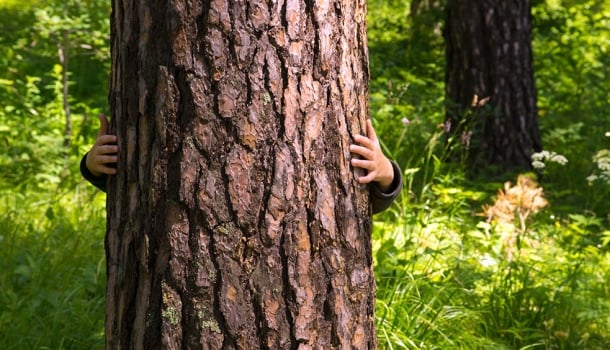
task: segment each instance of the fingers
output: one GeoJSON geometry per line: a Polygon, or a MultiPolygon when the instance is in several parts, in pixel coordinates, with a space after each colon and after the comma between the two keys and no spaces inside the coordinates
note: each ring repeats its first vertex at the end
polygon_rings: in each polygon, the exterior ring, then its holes
{"type": "Polygon", "coordinates": [[[90,165],[95,166],[99,164],[116,163],[118,162],[118,154],[116,146],[103,146],[94,148],[89,151],[87,156],[87,160],[90,165]]]}
{"type": "Polygon", "coordinates": [[[118,157],[113,155],[99,155],[95,157],[95,158],[92,162],[92,168],[99,170],[99,169],[108,168],[115,169],[114,165],[118,162],[118,157]]]}
{"type": "Polygon", "coordinates": [[[119,148],[117,144],[117,136],[108,134],[109,124],[108,118],[103,114],[99,114],[100,127],[99,128],[96,140],[86,157],[86,166],[95,177],[99,177],[105,174],[108,175],[112,175],[116,174],[116,170],[115,165],[118,161],[118,156],[119,148]]]}
{"type": "Polygon", "coordinates": [[[381,154],[377,141],[377,136],[369,118],[366,122],[366,128],[367,136],[359,135],[354,135],[354,140],[355,144],[350,145],[350,152],[356,156],[351,159],[351,163],[353,167],[366,170],[366,175],[357,177],[357,182],[364,184],[376,181],[380,166],[379,161],[381,158],[380,154],[381,154]]]}
{"type": "Polygon", "coordinates": [[[364,159],[352,158],[351,160],[351,164],[353,167],[366,170],[366,175],[357,177],[358,182],[364,184],[374,181],[377,175],[377,166],[375,162],[368,159],[364,159]]]}
{"type": "Polygon", "coordinates": [[[117,165],[119,148],[116,144],[116,136],[112,135],[100,135],[93,146],[87,154],[86,163],[87,168],[89,169],[94,176],[99,177],[103,175],[116,175],[116,170],[115,165],[117,165]]]}
{"type": "Polygon", "coordinates": [[[369,173],[365,176],[363,176],[357,177],[357,181],[362,184],[366,184],[374,181],[375,179],[375,174],[376,173],[373,172],[369,173]]]}
{"type": "Polygon", "coordinates": [[[99,147],[106,145],[112,145],[116,146],[117,141],[117,137],[114,135],[102,135],[96,140],[95,144],[98,148],[99,147]]]}
{"type": "Polygon", "coordinates": [[[353,158],[352,157],[351,162],[352,166],[370,171],[372,171],[376,169],[376,163],[369,160],[368,160],[353,158]]]}
{"type": "Polygon", "coordinates": [[[104,164],[117,163],[118,159],[118,156],[115,154],[101,154],[96,157],[96,163],[100,164],[104,164]]]}
{"type": "Polygon", "coordinates": [[[100,128],[98,132],[98,137],[102,135],[106,135],[108,133],[109,123],[107,117],[102,113],[100,113],[99,116],[100,124],[100,128]]]}
{"type": "Polygon", "coordinates": [[[95,172],[100,175],[97,176],[104,174],[107,175],[115,175],[117,171],[117,169],[113,167],[111,167],[107,165],[102,164],[98,164],[99,165],[95,168],[95,172]]]}
{"type": "Polygon", "coordinates": [[[357,182],[364,184],[374,181],[377,175],[377,166],[375,162],[369,159],[364,159],[352,158],[350,162],[353,167],[356,168],[362,169],[366,171],[366,175],[357,177],[357,182]]]}
{"type": "Polygon", "coordinates": [[[108,164],[116,164],[118,161],[118,145],[98,145],[90,150],[87,160],[87,164],[94,173],[110,174],[114,174],[114,167],[109,167],[108,164]]]}
{"type": "Polygon", "coordinates": [[[118,152],[118,146],[116,145],[101,145],[96,147],[91,151],[97,155],[116,155],[118,152]]]}
{"type": "Polygon", "coordinates": [[[114,146],[104,146],[93,149],[87,155],[86,163],[87,167],[95,176],[99,176],[102,174],[115,174],[115,166],[118,161],[118,155],[115,151],[114,146]]]}
{"type": "Polygon", "coordinates": [[[104,134],[106,135],[101,135],[97,138],[95,143],[98,147],[102,145],[116,144],[117,140],[117,136],[116,135],[104,134]]]}
{"type": "Polygon", "coordinates": [[[112,146],[104,146],[100,147],[94,147],[86,156],[86,166],[89,170],[95,177],[99,177],[103,175],[103,174],[112,175],[116,174],[116,170],[114,166],[118,161],[118,156],[116,152],[112,152],[112,146]],[[106,151],[110,151],[110,153],[105,154],[99,152],[104,152],[106,151]],[[101,147],[110,147],[105,149],[101,147]]]}
{"type": "Polygon", "coordinates": [[[117,171],[117,169],[115,168],[104,166],[101,170],[102,173],[108,175],[116,175],[117,171]]]}
{"type": "Polygon", "coordinates": [[[374,158],[375,157],[375,153],[374,149],[369,148],[357,145],[350,145],[350,152],[369,160],[374,158]]]}
{"type": "Polygon", "coordinates": [[[354,140],[356,143],[361,145],[367,148],[372,149],[374,148],[374,141],[369,138],[365,136],[360,135],[356,134],[358,135],[354,135],[354,140]]]}
{"type": "Polygon", "coordinates": [[[367,125],[367,132],[368,138],[374,142],[377,140],[377,136],[375,131],[373,127],[371,119],[367,119],[366,123],[367,125]]]}

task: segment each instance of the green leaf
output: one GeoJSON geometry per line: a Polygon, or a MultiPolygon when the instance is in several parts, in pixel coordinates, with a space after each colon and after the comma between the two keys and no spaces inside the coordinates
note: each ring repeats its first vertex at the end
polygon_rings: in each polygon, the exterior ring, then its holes
{"type": "Polygon", "coordinates": [[[52,207],[49,207],[45,212],[45,216],[51,221],[53,221],[55,219],[55,215],[52,207]]]}

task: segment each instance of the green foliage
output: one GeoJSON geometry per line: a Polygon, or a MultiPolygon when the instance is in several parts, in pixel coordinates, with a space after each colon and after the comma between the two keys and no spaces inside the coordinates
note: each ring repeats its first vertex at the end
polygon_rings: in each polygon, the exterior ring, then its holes
{"type": "Polygon", "coordinates": [[[371,112],[387,153],[397,159],[404,169],[406,187],[401,200],[390,211],[377,216],[374,229],[374,253],[378,287],[376,312],[380,348],[389,349],[607,349],[610,345],[610,291],[609,206],[610,186],[606,180],[609,121],[607,117],[610,92],[608,73],[609,1],[555,1],[534,2],[534,57],[540,112],[540,122],[546,153],[541,153],[540,183],[550,205],[538,214],[516,215],[510,225],[485,220],[483,205],[492,206],[494,193],[504,186],[493,179],[464,179],[463,140],[447,140],[441,124],[444,114],[442,65],[444,53],[434,34],[435,23],[442,22],[442,13],[431,9],[418,18],[409,17],[409,2],[369,2],[369,34],[371,61],[371,112]],[[422,42],[413,34],[423,32],[417,21],[428,24],[428,34],[422,42]],[[448,158],[462,160],[462,165],[449,166],[441,161],[448,158]],[[401,118],[407,118],[410,123],[402,125],[401,118]]]}
{"type": "Polygon", "coordinates": [[[541,2],[533,8],[535,69],[538,93],[540,123],[545,149],[557,152],[565,156],[569,161],[564,170],[554,173],[546,185],[552,190],[550,195],[559,198],[567,211],[576,206],[584,206],[600,215],[608,214],[607,198],[610,193],[610,186],[601,186],[589,187],[589,182],[585,179],[596,169],[590,160],[599,150],[610,148],[610,138],[604,136],[610,128],[610,120],[608,116],[608,107],[610,103],[610,79],[608,67],[610,67],[610,1],[604,0],[570,1],[549,0],[541,2]]]}
{"type": "Polygon", "coordinates": [[[105,266],[103,245],[104,217],[102,198],[80,179],[77,166],[84,151],[92,143],[97,122],[89,117],[104,110],[108,69],[108,3],[100,0],[66,2],[62,1],[0,2],[0,68],[0,97],[3,102],[0,108],[0,265],[0,343],[1,349],[103,349],[105,266]],[[52,38],[63,30],[69,33],[63,52],[70,55],[70,65],[62,66],[58,56],[57,41],[52,38]],[[73,130],[70,146],[66,146],[64,96],[70,104],[73,130]],[[63,68],[68,67],[69,84],[74,87],[66,97],[62,79],[63,68]]]}
{"type": "Polygon", "coordinates": [[[557,219],[548,208],[536,215],[532,210],[522,226],[517,214],[529,210],[523,202],[514,202],[525,210],[510,212],[514,219],[504,223],[486,220],[481,202],[491,204],[495,200],[483,190],[473,191],[473,185],[454,169],[452,173],[438,173],[430,182],[422,201],[401,201],[390,214],[393,218],[375,222],[374,239],[375,262],[378,287],[377,313],[380,348],[409,349],[520,349],[533,348],[556,349],[604,349],[610,345],[610,292],[607,288],[610,277],[610,257],[608,225],[603,219],[576,213],[565,219],[557,219]]]}
{"type": "Polygon", "coordinates": [[[420,203],[409,203],[408,207],[397,206],[398,212],[393,212],[394,219],[376,223],[374,239],[375,263],[378,288],[377,299],[378,338],[382,349],[435,349],[460,348],[465,349],[488,348],[494,344],[493,340],[477,335],[484,325],[484,315],[476,309],[465,307],[464,302],[474,294],[453,281],[457,278],[452,270],[462,254],[459,229],[465,224],[462,219],[469,216],[467,203],[480,198],[483,193],[461,192],[450,183],[457,178],[438,177],[438,182],[432,180],[422,196],[425,200],[420,203]]]}
{"type": "Polygon", "coordinates": [[[77,188],[51,195],[32,191],[18,192],[0,190],[0,213],[0,266],[0,330],[0,349],[103,349],[104,296],[105,284],[105,259],[103,241],[104,214],[99,199],[92,196],[91,191],[81,184],[77,188]]]}
{"type": "MultiPolygon", "coordinates": [[[[21,3],[17,6],[5,1],[0,3],[0,63],[4,69],[0,70],[0,82],[25,83],[30,76],[40,78],[38,85],[44,103],[55,98],[52,92],[41,87],[52,85],[55,79],[52,75],[55,66],[60,63],[58,47],[62,47],[69,60],[69,74],[78,76],[78,83],[71,81],[71,97],[80,103],[97,108],[105,108],[106,102],[107,77],[109,68],[109,4],[102,0],[73,1],[40,0],[33,2],[21,3]],[[62,32],[67,35],[64,39],[62,32]]],[[[18,106],[21,99],[18,90],[0,90],[0,97],[11,105],[18,106]]]]}
{"type": "MultiPolygon", "coordinates": [[[[370,96],[371,113],[377,131],[386,142],[386,151],[401,164],[417,163],[424,153],[417,153],[436,131],[429,125],[442,123],[444,119],[444,48],[440,30],[442,20],[442,7],[434,7],[421,13],[415,20],[410,17],[410,3],[406,1],[389,1],[373,0],[368,2],[368,19],[371,81],[370,96]],[[409,132],[405,131],[403,121],[405,117],[409,122],[409,132]],[[429,27],[432,22],[435,31],[423,30],[422,27],[429,27]]],[[[412,168],[418,167],[413,164],[412,168]]]]}
{"type": "MultiPolygon", "coordinates": [[[[0,110],[0,166],[4,169],[0,184],[0,188],[13,188],[19,190],[29,187],[38,190],[48,190],[61,182],[66,186],[75,184],[74,169],[84,149],[92,142],[93,132],[97,123],[91,115],[95,116],[105,109],[106,84],[108,71],[108,35],[107,4],[100,0],[92,0],[84,2],[38,1],[40,7],[30,6],[13,7],[6,4],[0,7],[0,23],[12,34],[2,38],[5,69],[0,70],[0,97],[4,102],[0,110]],[[57,41],[51,40],[53,33],[64,30],[70,33],[66,38],[64,52],[72,56],[71,64],[66,67],[96,73],[76,75],[78,81],[70,80],[69,85],[92,89],[78,88],[71,90],[68,96],[64,96],[62,76],[63,68],[57,55],[57,41]],[[74,132],[70,137],[70,149],[64,146],[66,135],[64,97],[69,101],[74,132]],[[92,40],[86,50],[82,48],[87,39],[92,40]],[[96,51],[96,56],[85,54],[96,51]]],[[[68,70],[69,76],[74,77],[73,72],[68,70]]]]}

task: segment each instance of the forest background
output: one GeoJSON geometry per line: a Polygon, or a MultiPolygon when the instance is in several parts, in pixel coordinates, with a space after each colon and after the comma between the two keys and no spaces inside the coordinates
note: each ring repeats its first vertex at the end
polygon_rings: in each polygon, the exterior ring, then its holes
{"type": "MultiPolygon", "coordinates": [[[[443,1],[439,2],[412,17],[410,1],[370,0],[368,18],[371,80],[371,115],[387,154],[399,162],[406,180],[404,192],[390,210],[374,217],[374,252],[377,286],[376,316],[380,349],[610,349],[610,0],[533,0],[533,50],[540,125],[545,152],[537,160],[536,181],[518,180],[518,174],[505,174],[501,177],[467,177],[463,164],[446,162],[444,79],[443,1]]],[[[98,114],[107,112],[109,60],[109,0],[36,0],[27,2],[0,0],[0,263],[0,349],[103,349],[105,270],[104,245],[105,219],[105,196],[81,179],[78,169],[80,158],[95,140],[98,114]]]]}

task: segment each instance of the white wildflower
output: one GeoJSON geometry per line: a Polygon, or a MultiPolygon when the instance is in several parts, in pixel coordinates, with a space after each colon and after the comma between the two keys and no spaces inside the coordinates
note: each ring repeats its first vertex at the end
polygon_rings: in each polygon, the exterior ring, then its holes
{"type": "Polygon", "coordinates": [[[483,267],[487,268],[497,265],[497,261],[491,255],[487,254],[485,254],[479,258],[479,262],[483,267]]]}
{"type": "Polygon", "coordinates": [[[597,168],[587,179],[590,184],[595,181],[603,181],[610,185],[610,150],[606,149],[602,149],[595,154],[592,159],[595,164],[597,168]]]}
{"type": "Polygon", "coordinates": [[[545,163],[541,161],[534,161],[533,160],[532,165],[535,169],[541,169],[545,168],[545,163]]]}
{"type": "Polygon", "coordinates": [[[542,152],[533,153],[531,157],[533,161],[543,161],[545,158],[545,154],[543,153],[547,151],[544,151],[542,152]]]}
{"type": "Polygon", "coordinates": [[[549,158],[549,160],[557,163],[561,165],[565,165],[568,161],[566,157],[562,155],[556,154],[554,154],[550,160],[549,158]]]}
{"type": "Polygon", "coordinates": [[[560,154],[544,150],[537,153],[532,154],[531,159],[532,157],[532,166],[536,169],[542,169],[546,166],[545,162],[553,162],[558,164],[563,165],[567,164],[568,160],[566,157],[560,154]]]}

